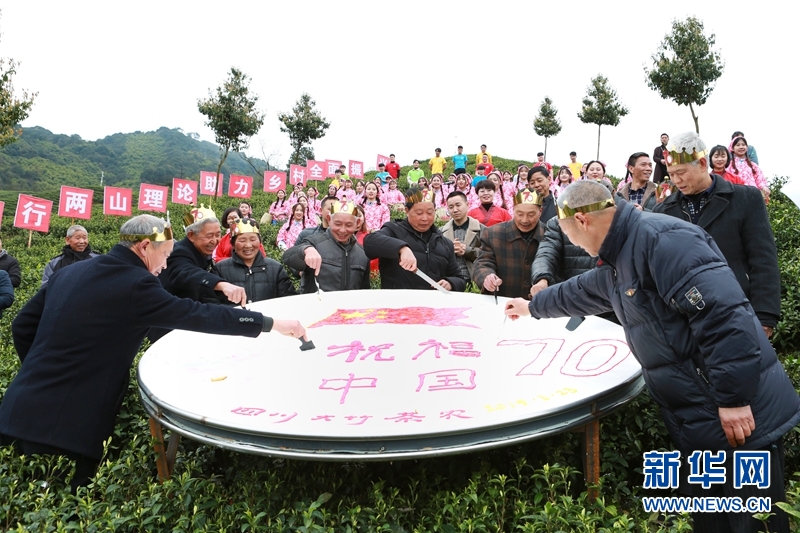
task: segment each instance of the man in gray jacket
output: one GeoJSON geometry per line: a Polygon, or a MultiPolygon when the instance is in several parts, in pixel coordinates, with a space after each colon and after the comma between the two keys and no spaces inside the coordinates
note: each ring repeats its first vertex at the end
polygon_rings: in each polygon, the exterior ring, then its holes
{"type": "Polygon", "coordinates": [[[352,201],[337,201],[330,203],[330,214],[326,215],[328,229],[323,233],[314,233],[302,242],[285,251],[282,259],[286,265],[304,274],[301,286],[302,293],[312,293],[317,291],[317,282],[323,291],[370,289],[369,272],[369,260],[353,235],[360,224],[362,219],[354,215],[356,207],[352,201]]]}

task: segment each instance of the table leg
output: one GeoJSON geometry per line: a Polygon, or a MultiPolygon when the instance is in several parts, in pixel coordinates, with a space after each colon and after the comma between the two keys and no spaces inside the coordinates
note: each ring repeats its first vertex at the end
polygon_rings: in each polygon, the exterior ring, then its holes
{"type": "Polygon", "coordinates": [[[174,468],[175,460],[180,439],[180,435],[174,433],[171,437],[165,449],[165,445],[163,435],[163,429],[160,423],[152,415],[149,419],[149,425],[151,434],[154,440],[154,450],[156,453],[156,464],[160,483],[170,478],[174,468]]]}
{"type": "Polygon", "coordinates": [[[174,466],[179,445],[181,436],[173,431],[171,434],[167,447],[166,457],[169,475],[171,476],[174,471],[174,466]]]}
{"type": "MultiPolygon", "coordinates": [[[[585,478],[587,485],[598,485],[600,476],[600,425],[599,420],[595,420],[584,426],[584,464],[585,478]]],[[[599,494],[595,488],[589,487],[588,492],[588,498],[593,503],[599,494]]]]}

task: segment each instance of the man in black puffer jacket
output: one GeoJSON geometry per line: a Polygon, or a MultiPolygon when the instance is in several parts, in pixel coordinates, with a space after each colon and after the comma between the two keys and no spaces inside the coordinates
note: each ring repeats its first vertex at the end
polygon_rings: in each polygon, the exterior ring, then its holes
{"type": "MultiPolygon", "coordinates": [[[[260,249],[260,230],[253,219],[245,218],[237,221],[232,230],[231,243],[233,248],[231,258],[216,263],[214,267],[221,277],[228,282],[245,289],[248,303],[297,294],[283,266],[278,262],[263,255],[260,249]]],[[[221,303],[230,303],[225,296],[221,303]]]]}
{"type": "Polygon", "coordinates": [[[595,267],[596,260],[590,256],[581,248],[571,243],[559,226],[558,219],[554,217],[547,221],[544,239],[540,244],[531,268],[531,297],[543,289],[588,271],[595,267]]]}
{"type": "Polygon", "coordinates": [[[352,214],[356,212],[354,202],[334,200],[330,204],[330,211],[326,216],[328,228],[325,232],[312,234],[303,241],[285,251],[282,259],[290,268],[303,272],[302,293],[312,293],[317,291],[317,282],[323,291],[370,289],[369,270],[369,260],[353,235],[363,219],[352,214]]]}
{"type": "Polygon", "coordinates": [[[407,219],[398,222],[390,221],[379,230],[366,236],[364,240],[364,249],[369,259],[380,258],[381,289],[433,289],[422,279],[415,274],[417,267],[447,290],[463,292],[466,287],[467,280],[461,276],[461,271],[455,257],[454,246],[434,225],[435,213],[434,197],[431,191],[412,188],[406,193],[407,219]]]}
{"type": "MultiPolygon", "coordinates": [[[[685,482],[686,464],[680,471],[682,492],[695,496],[770,496],[773,502],[785,500],[782,437],[800,421],[800,399],[761,327],[760,323],[714,240],[699,227],[671,217],[641,212],[628,203],[615,206],[606,188],[589,180],[571,184],[558,200],[560,225],[571,241],[601,259],[598,268],[540,292],[529,302],[518,298],[507,303],[506,314],[513,318],[530,315],[539,318],[596,314],[613,309],[625,331],[630,348],[642,366],[642,372],[651,395],[660,406],[669,434],[684,458],[699,450],[726,451],[726,484],[703,489],[685,482]],[[770,459],[770,486],[766,490],[748,485],[733,488],[733,449],[767,451],[770,459]]],[[[696,531],[758,531],[762,525],[746,513],[697,513],[693,513],[696,531]]],[[[775,506],[768,531],[788,531],[788,517],[775,506]]],[[[696,154],[685,154],[681,165],[692,165],[696,154]]]]}

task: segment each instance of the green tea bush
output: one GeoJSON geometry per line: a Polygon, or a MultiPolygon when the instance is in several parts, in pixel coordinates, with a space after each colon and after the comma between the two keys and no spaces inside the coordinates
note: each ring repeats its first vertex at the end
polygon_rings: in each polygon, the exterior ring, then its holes
{"type": "Polygon", "coordinates": [[[800,209],[780,191],[788,178],[777,178],[772,184],[768,211],[777,247],[779,266],[781,273],[781,319],[778,323],[773,341],[777,349],[784,351],[800,351],[800,283],[800,263],[798,255],[800,248],[800,209]]]}

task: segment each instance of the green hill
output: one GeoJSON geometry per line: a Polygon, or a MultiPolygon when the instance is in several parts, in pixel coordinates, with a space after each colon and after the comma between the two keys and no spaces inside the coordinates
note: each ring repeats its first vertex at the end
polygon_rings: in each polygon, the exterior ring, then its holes
{"type": "MultiPolygon", "coordinates": [[[[198,140],[177,129],[162,128],[151,132],[118,133],[96,141],[85,141],[78,136],[55,134],[42,127],[25,128],[19,140],[0,151],[0,189],[35,191],[57,188],[63,184],[86,187],[99,186],[102,173],[104,185],[126,186],[132,187],[142,182],[157,184],[170,184],[174,177],[199,177],[200,170],[216,170],[220,154],[218,146],[210,142],[198,140]]],[[[239,154],[231,153],[221,171],[226,175],[235,174],[254,175],[255,171],[239,154]]],[[[257,169],[267,169],[266,163],[259,159],[252,159],[257,169]]]]}

